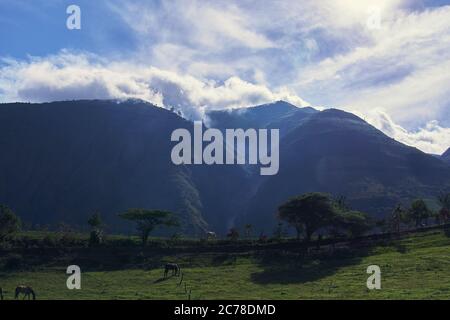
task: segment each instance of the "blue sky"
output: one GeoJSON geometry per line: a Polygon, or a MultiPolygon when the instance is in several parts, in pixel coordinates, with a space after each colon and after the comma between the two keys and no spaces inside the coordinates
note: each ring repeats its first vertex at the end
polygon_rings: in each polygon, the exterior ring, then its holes
{"type": "Polygon", "coordinates": [[[0,0],[0,101],[46,101],[83,98],[141,98],[162,106],[179,108],[187,118],[200,118],[207,109],[219,109],[253,105],[283,99],[300,106],[310,105],[321,108],[336,107],[356,113],[392,137],[428,152],[442,153],[450,144],[450,1],[392,0],[324,0],[274,1],[262,0],[216,1],[184,0],[162,1],[138,0],[131,1],[101,0],[70,1],[62,0],[0,0]],[[73,3],[81,8],[81,30],[67,30],[66,25],[66,8],[73,3]]]}

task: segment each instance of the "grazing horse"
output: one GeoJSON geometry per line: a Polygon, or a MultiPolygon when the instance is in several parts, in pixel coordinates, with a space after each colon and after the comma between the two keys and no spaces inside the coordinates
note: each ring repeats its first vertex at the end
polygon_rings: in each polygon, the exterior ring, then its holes
{"type": "Polygon", "coordinates": [[[206,238],[207,240],[212,239],[216,239],[217,237],[216,233],[211,231],[207,231],[209,232],[206,232],[206,238]]]}
{"type": "Polygon", "coordinates": [[[15,299],[17,299],[19,298],[19,294],[24,294],[24,295],[23,299],[28,298],[28,300],[30,300],[32,295],[32,299],[35,300],[36,298],[35,292],[34,291],[31,287],[27,286],[17,286],[15,290],[15,299]]]}
{"type": "Polygon", "coordinates": [[[167,278],[169,270],[170,271],[172,271],[172,276],[179,276],[181,272],[181,270],[178,264],[172,263],[168,263],[165,265],[164,278],[167,278]]]}

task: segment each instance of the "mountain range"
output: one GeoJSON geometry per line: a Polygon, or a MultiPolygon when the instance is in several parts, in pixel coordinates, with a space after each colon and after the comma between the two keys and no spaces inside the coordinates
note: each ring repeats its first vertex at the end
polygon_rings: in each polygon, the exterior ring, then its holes
{"type": "Polygon", "coordinates": [[[449,158],[444,154],[440,159],[395,141],[353,114],[334,109],[319,111],[312,108],[299,108],[283,101],[249,108],[208,112],[203,120],[206,126],[222,129],[231,128],[278,128],[280,132],[280,171],[275,176],[261,176],[250,166],[226,165],[173,165],[169,156],[174,143],[170,139],[172,131],[179,128],[185,128],[192,132],[193,123],[172,112],[138,100],[80,100],[38,104],[16,103],[0,105],[0,120],[2,124],[0,168],[0,202],[11,207],[26,221],[36,224],[54,224],[61,222],[85,226],[87,217],[98,209],[112,230],[129,230],[130,226],[116,217],[118,213],[129,208],[138,207],[172,210],[178,214],[182,222],[182,233],[199,234],[209,229],[223,234],[234,225],[253,224],[255,230],[271,230],[276,224],[275,214],[277,206],[290,197],[305,192],[318,191],[345,196],[352,207],[380,217],[388,214],[397,203],[405,203],[421,196],[432,202],[440,190],[450,190],[450,163],[441,160],[449,158]]]}

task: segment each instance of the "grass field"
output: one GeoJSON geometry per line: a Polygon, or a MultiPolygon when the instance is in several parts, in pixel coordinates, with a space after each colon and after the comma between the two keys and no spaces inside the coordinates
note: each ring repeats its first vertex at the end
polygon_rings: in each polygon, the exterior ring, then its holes
{"type": "Polygon", "coordinates": [[[448,230],[431,230],[426,232],[417,232],[396,240],[382,240],[374,244],[338,246],[333,250],[326,247],[306,255],[304,251],[291,246],[283,250],[283,244],[275,248],[270,246],[246,247],[245,250],[233,250],[237,245],[222,251],[220,246],[193,253],[191,249],[169,250],[165,255],[165,249],[114,248],[107,251],[105,248],[81,248],[76,250],[53,250],[47,252],[37,248],[37,252],[27,253],[28,248],[17,253],[13,248],[2,257],[4,263],[0,273],[0,286],[4,289],[5,299],[13,299],[13,289],[20,284],[31,285],[36,291],[38,299],[450,299],[450,236],[448,230]],[[82,290],[67,290],[65,269],[70,264],[79,264],[82,270],[82,290]],[[382,290],[369,290],[366,288],[366,267],[375,264],[381,266],[382,290]],[[176,262],[182,266],[183,280],[180,286],[180,277],[162,278],[164,262],[176,262]],[[6,270],[14,254],[19,256],[19,265],[15,270],[6,270]],[[35,255],[40,250],[43,251],[38,264],[35,255]]]}

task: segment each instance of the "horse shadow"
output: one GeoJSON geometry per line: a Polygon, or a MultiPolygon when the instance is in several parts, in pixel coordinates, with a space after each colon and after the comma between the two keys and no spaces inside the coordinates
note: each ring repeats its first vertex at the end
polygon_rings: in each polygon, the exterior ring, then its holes
{"type": "Polygon", "coordinates": [[[167,277],[162,276],[162,277],[157,279],[152,282],[155,284],[160,283],[170,280],[172,278],[177,278],[181,277],[179,275],[171,274],[169,275],[165,276],[167,277]]]}
{"type": "Polygon", "coordinates": [[[162,277],[153,281],[154,285],[155,284],[167,281],[174,276],[169,276],[167,277],[162,277]]]}

